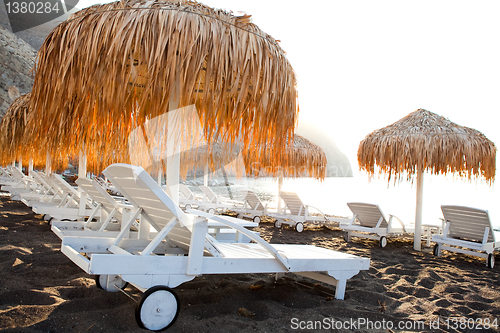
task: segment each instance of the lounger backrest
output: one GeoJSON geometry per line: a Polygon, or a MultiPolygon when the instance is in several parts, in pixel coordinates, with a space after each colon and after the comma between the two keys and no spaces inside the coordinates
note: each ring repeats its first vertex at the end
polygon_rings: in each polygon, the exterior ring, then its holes
{"type": "Polygon", "coordinates": [[[303,216],[305,215],[305,207],[297,194],[293,192],[285,192],[281,191],[279,194],[280,196],[283,200],[286,206],[290,211],[292,215],[296,215],[303,216]]]}
{"type": "Polygon", "coordinates": [[[189,187],[184,184],[179,184],[179,189],[183,197],[187,200],[193,200],[195,199],[194,195],[190,189],[189,188],[189,187]]]}
{"type": "Polygon", "coordinates": [[[13,167],[12,169],[11,167],[11,173],[14,178],[19,181],[23,180],[25,176],[17,167],[13,167]]]}
{"type": "Polygon", "coordinates": [[[367,227],[376,227],[376,226],[382,217],[382,221],[380,225],[381,228],[387,228],[388,224],[385,216],[378,205],[366,203],[351,203],[346,203],[352,212],[356,217],[360,224],[361,225],[367,227]]]}
{"type": "Polygon", "coordinates": [[[99,183],[86,177],[81,177],[76,180],[76,184],[94,201],[101,204],[101,208],[105,210],[107,213],[111,213],[111,212],[115,207],[117,210],[114,215],[114,216],[118,221],[122,222],[122,216],[119,210],[118,211],[119,205],[114,198],[113,199],[99,183]]]}
{"type": "Polygon", "coordinates": [[[241,189],[240,194],[244,196],[244,201],[246,201],[252,210],[264,210],[265,208],[261,201],[260,200],[254,192],[250,190],[242,190],[241,189]]]}
{"type": "Polygon", "coordinates": [[[62,193],[63,192],[59,184],[54,181],[44,173],[39,171],[38,176],[41,178],[50,186],[55,190],[60,193],[62,193]]]}
{"type": "Polygon", "coordinates": [[[61,175],[53,173],[52,176],[52,177],[58,185],[59,184],[63,191],[64,191],[68,193],[75,198],[80,198],[80,195],[78,191],[73,187],[65,180],[63,179],[61,175]]]}
{"type": "Polygon", "coordinates": [[[209,202],[214,203],[218,203],[218,200],[216,195],[209,187],[205,186],[201,185],[203,186],[199,186],[200,189],[207,198],[209,202]]]}
{"type": "Polygon", "coordinates": [[[466,239],[482,243],[485,231],[485,228],[489,227],[489,232],[487,241],[491,242],[495,241],[490,218],[487,210],[473,208],[461,206],[442,205],[441,207],[445,221],[445,222],[449,222],[448,236],[455,238],[466,239]]]}
{"type": "Polygon", "coordinates": [[[172,200],[167,194],[147,172],[143,168],[126,164],[113,164],[104,170],[103,173],[112,183],[117,189],[136,209],[141,208],[143,217],[145,218],[159,231],[169,222],[175,217],[179,220],[176,226],[168,235],[170,241],[179,247],[188,250],[191,237],[192,223],[191,219],[172,200]]]}
{"type": "Polygon", "coordinates": [[[31,173],[32,176],[34,180],[42,185],[46,190],[50,190],[54,191],[54,192],[58,190],[58,188],[54,188],[51,184],[46,181],[46,178],[42,177],[38,172],[33,170],[31,173]]]}

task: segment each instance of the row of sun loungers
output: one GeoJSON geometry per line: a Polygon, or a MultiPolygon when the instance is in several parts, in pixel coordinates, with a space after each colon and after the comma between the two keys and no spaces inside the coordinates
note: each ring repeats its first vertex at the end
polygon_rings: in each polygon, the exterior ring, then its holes
{"type": "MultiPolygon", "coordinates": [[[[64,180],[55,175],[45,178],[45,184],[32,185],[35,177],[24,176],[27,181],[20,186],[28,190],[24,193],[42,195],[26,197],[25,202],[30,204],[33,209],[52,217],[52,229],[62,240],[61,251],[84,271],[96,277],[96,285],[108,291],[118,291],[128,283],[144,293],[136,309],[136,318],[139,326],[152,330],[160,330],[170,326],[176,319],[180,308],[178,298],[172,288],[203,274],[275,273],[279,275],[289,272],[334,285],[336,298],[343,300],[348,279],[369,267],[370,259],[309,245],[268,244],[257,233],[246,229],[247,224],[256,227],[257,223],[213,214],[210,206],[205,212],[188,207],[183,211],[142,168],[124,164],[113,164],[104,171],[105,176],[123,196],[124,200],[118,201],[107,193],[96,181],[84,178],[77,179],[78,191],[59,182],[64,180]],[[228,230],[247,238],[219,239],[221,232],[228,230]],[[75,208],[79,213],[62,211],[58,208],[75,208]],[[41,199],[37,205],[35,198],[41,199]]],[[[256,207],[243,207],[249,210],[256,207]]]]}
{"type": "MultiPolygon", "coordinates": [[[[347,203],[353,214],[352,218],[336,218],[325,215],[321,211],[303,203],[295,192],[279,192],[285,204],[285,209],[281,212],[274,212],[268,209],[252,191],[240,191],[244,201],[238,202],[217,196],[209,187],[200,187],[203,197],[197,196],[185,185],[180,185],[181,203],[188,211],[193,208],[213,214],[228,209],[237,213],[239,218],[248,217],[256,223],[235,220],[243,227],[255,227],[261,220],[262,215],[276,218],[275,226],[289,225],[301,233],[305,223],[312,223],[339,226],[344,232],[344,239],[349,243],[353,237],[358,237],[379,240],[380,246],[386,247],[388,237],[414,233],[414,225],[406,224],[394,215],[386,216],[378,205],[363,203],[347,203]],[[312,215],[311,209],[317,213],[312,215]]],[[[89,199],[83,212],[79,199],[80,193],[70,186],[58,175],[53,175],[49,178],[42,173],[32,173],[32,177],[27,177],[14,167],[8,170],[2,168],[0,179],[2,189],[11,191],[13,197],[20,199],[38,213],[47,215],[55,221],[54,231],[61,239],[66,231],[108,231],[117,232],[122,221],[121,212],[130,213],[130,204],[119,203],[103,189],[102,182],[81,178],[76,182],[89,199]],[[69,222],[60,220],[82,220],[87,216],[87,221],[69,222]],[[95,217],[102,214],[103,218],[96,222],[95,217]]],[[[460,206],[442,206],[444,221],[442,226],[432,225],[424,225],[422,234],[429,247],[431,240],[435,243],[433,253],[439,257],[443,249],[486,258],[487,267],[494,267],[494,253],[500,246],[498,231],[493,228],[488,211],[460,206]]],[[[240,233],[228,232],[231,228],[226,228],[212,221],[210,227],[211,234],[221,241],[251,241],[240,233]]],[[[131,230],[133,236],[138,231],[131,230]]]]}

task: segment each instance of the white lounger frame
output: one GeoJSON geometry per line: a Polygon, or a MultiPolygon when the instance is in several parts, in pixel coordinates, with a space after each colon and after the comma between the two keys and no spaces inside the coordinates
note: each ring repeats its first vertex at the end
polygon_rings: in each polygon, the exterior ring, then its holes
{"type": "Polygon", "coordinates": [[[343,299],[347,280],[362,270],[369,269],[369,259],[309,245],[271,245],[258,236],[224,216],[218,216],[195,210],[188,210],[189,215],[183,212],[142,168],[123,164],[114,164],[106,169],[104,173],[120,192],[126,197],[136,210],[137,216],[142,215],[144,224],[150,223],[159,232],[152,241],[141,237],[137,240],[125,239],[127,224],[116,238],[107,238],[63,237],[62,252],[88,274],[114,276],[105,281],[123,280],[130,283],[142,291],[160,285],[172,288],[203,274],[270,273],[281,273],[294,272],[336,286],[336,298],[343,299]],[[220,243],[208,234],[208,218],[233,229],[237,230],[253,240],[256,244],[228,243],[220,243]]]}
{"type": "Polygon", "coordinates": [[[375,204],[354,202],[352,202],[347,204],[350,209],[353,213],[353,217],[349,223],[340,227],[344,230],[344,239],[348,242],[350,242],[352,236],[362,238],[379,240],[380,247],[385,247],[387,244],[387,236],[392,236],[401,235],[405,233],[414,233],[414,226],[410,225],[406,225],[397,217],[393,215],[389,215],[388,221],[379,206],[375,204]]]}
{"type": "Polygon", "coordinates": [[[269,213],[270,216],[276,219],[275,225],[278,229],[284,224],[294,227],[297,232],[302,232],[304,228],[304,223],[308,222],[316,224],[332,225],[337,226],[348,223],[351,220],[327,216],[317,208],[310,205],[304,205],[297,194],[293,192],[286,192],[282,191],[278,194],[284,202],[284,213],[279,212],[277,213],[269,213]],[[316,210],[321,216],[311,215],[310,209],[316,210]]]}
{"type": "Polygon", "coordinates": [[[260,223],[262,216],[268,216],[267,204],[265,205],[261,202],[257,195],[251,190],[240,190],[240,194],[244,198],[241,206],[230,209],[238,214],[238,218],[242,218],[246,215],[250,215],[251,219],[256,223],[260,223]]]}
{"type": "Polygon", "coordinates": [[[495,263],[494,251],[500,250],[500,242],[498,239],[498,235],[492,227],[489,211],[480,209],[462,206],[442,205],[441,208],[443,213],[445,224],[444,230],[442,235],[433,235],[432,240],[436,243],[433,251],[435,255],[440,256],[442,250],[446,250],[459,253],[475,256],[487,259],[486,264],[489,268],[493,268],[495,263]]]}

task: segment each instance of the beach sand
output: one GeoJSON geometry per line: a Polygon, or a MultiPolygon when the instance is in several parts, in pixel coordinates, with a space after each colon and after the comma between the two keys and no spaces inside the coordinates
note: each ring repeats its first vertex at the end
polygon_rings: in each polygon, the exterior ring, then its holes
{"type": "MultiPolygon", "coordinates": [[[[341,230],[310,225],[300,234],[289,228],[277,229],[270,223],[262,223],[258,230],[266,241],[274,243],[311,244],[371,258],[371,268],[358,274],[348,281],[345,300],[335,300],[335,288],[291,274],[277,281],[270,274],[226,275],[203,276],[174,288],[181,301],[180,316],[168,332],[269,332],[318,331],[323,328],[344,326],[337,332],[477,332],[487,322],[500,325],[500,303],[499,266],[491,270],[486,268],[484,259],[445,252],[441,258],[434,257],[429,248],[424,253],[413,251],[411,238],[391,238],[386,248],[380,248],[377,241],[356,239],[348,244],[343,241],[341,230]],[[375,331],[358,324],[371,323],[375,331]],[[430,321],[435,329],[430,329],[430,321]]],[[[60,252],[60,242],[40,215],[35,215],[23,203],[11,201],[3,195],[0,199],[0,330],[7,332],[146,332],[137,326],[135,319],[135,302],[121,293],[111,293],[96,288],[93,278],[85,273],[60,252]]],[[[132,287],[127,287],[126,291],[137,299],[142,294],[132,287]]],[[[493,327],[488,331],[500,331],[493,327]]]]}

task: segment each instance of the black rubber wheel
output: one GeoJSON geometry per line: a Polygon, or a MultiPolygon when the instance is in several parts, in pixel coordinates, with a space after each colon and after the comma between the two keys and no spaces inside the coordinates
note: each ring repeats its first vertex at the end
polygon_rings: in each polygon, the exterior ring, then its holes
{"type": "Polygon", "coordinates": [[[491,254],[488,254],[487,261],[487,267],[491,269],[493,269],[495,265],[495,257],[493,253],[489,253],[491,254]]]}
{"type": "Polygon", "coordinates": [[[433,254],[436,256],[440,256],[440,253],[439,244],[435,244],[433,248],[433,254]]]}
{"type": "Polygon", "coordinates": [[[350,238],[349,232],[345,231],[343,234],[344,241],[345,240],[348,244],[351,240],[351,236],[350,238]]]}
{"type": "Polygon", "coordinates": [[[180,303],[178,297],[170,287],[160,285],[149,288],[143,295],[141,299],[137,304],[135,312],[135,316],[139,327],[154,331],[162,331],[173,325],[177,318],[180,310],[180,303]]]}
{"type": "Polygon", "coordinates": [[[259,216],[254,216],[253,221],[254,222],[258,224],[261,222],[261,217],[259,216]]]}
{"type": "Polygon", "coordinates": [[[297,222],[295,225],[295,230],[300,233],[304,230],[304,226],[302,222],[297,222]]]}
{"type": "Polygon", "coordinates": [[[216,212],[214,208],[210,208],[208,211],[209,214],[215,215],[216,212]]]}
{"type": "Polygon", "coordinates": [[[274,226],[277,228],[281,228],[281,224],[277,219],[274,223],[274,226]]]}
{"type": "Polygon", "coordinates": [[[186,204],[185,206],[185,210],[188,210],[192,208],[193,207],[189,204],[186,204]]]}
{"type": "Polygon", "coordinates": [[[381,246],[379,247],[385,248],[387,244],[387,238],[384,236],[383,235],[380,239],[379,245],[381,246]]]}

